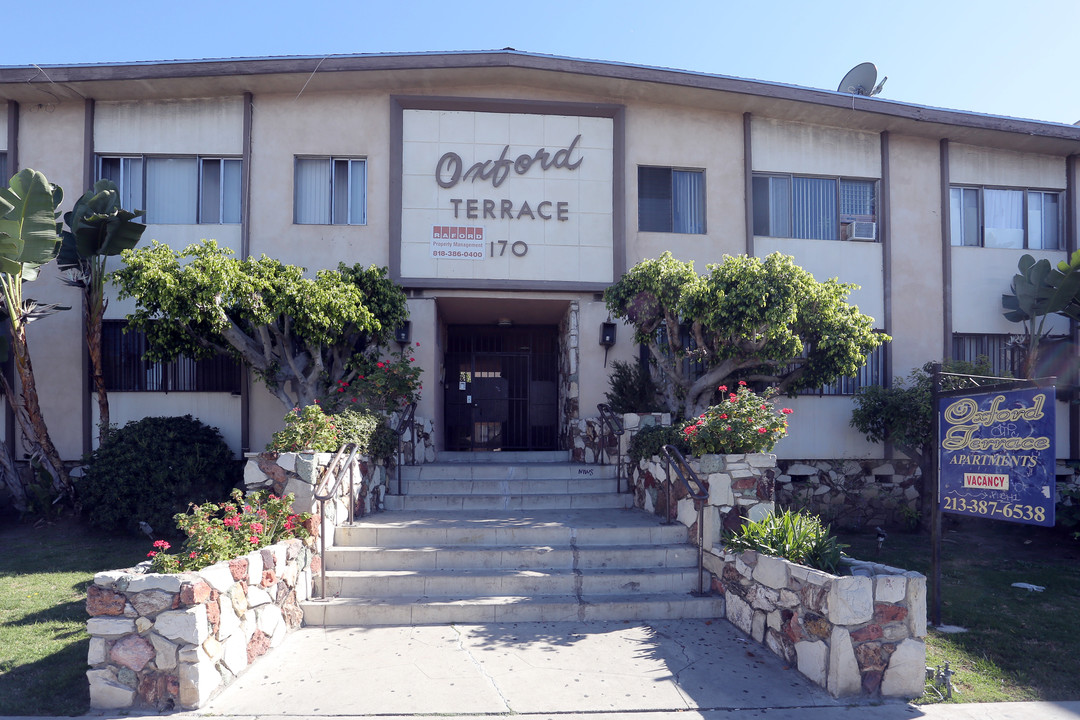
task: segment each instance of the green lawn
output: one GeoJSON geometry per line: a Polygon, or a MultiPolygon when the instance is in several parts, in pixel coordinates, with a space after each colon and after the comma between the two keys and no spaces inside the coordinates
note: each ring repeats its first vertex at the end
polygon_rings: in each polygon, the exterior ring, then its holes
{"type": "MultiPolygon", "coordinates": [[[[1080,655],[1080,634],[1075,631],[1075,619],[1080,613],[1080,543],[1050,529],[966,517],[957,521],[946,515],[942,547],[942,625],[963,627],[968,632],[951,634],[931,629],[927,642],[927,665],[937,667],[948,661],[955,672],[953,702],[979,702],[1080,699],[1080,673],[1076,672],[1080,655]],[[1017,581],[1045,587],[1043,593],[1010,587],[1017,581]]],[[[879,555],[875,535],[842,535],[840,540],[852,546],[846,551],[851,556],[930,574],[930,536],[890,532],[879,555]]],[[[920,702],[940,702],[940,698],[930,691],[920,702]]],[[[928,620],[932,617],[928,592],[928,620]]]]}
{"type": "Polygon", "coordinates": [[[68,519],[39,527],[9,522],[0,527],[0,715],[80,715],[89,711],[89,690],[85,673],[89,640],[86,629],[85,593],[96,571],[132,566],[144,558],[150,544],[146,538],[116,538],[95,533],[68,519]]]}

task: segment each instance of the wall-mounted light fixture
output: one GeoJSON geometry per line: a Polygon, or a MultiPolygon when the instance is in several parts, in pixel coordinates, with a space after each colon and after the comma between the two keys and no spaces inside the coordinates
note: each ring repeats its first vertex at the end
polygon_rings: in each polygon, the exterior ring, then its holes
{"type": "Polygon", "coordinates": [[[605,349],[605,355],[604,366],[606,369],[607,363],[607,357],[608,351],[616,342],[616,332],[617,328],[616,323],[609,321],[601,322],[599,342],[605,349]]]}
{"type": "Polygon", "coordinates": [[[411,327],[410,321],[404,321],[400,326],[395,329],[394,335],[396,342],[403,346],[410,343],[411,327]]]}

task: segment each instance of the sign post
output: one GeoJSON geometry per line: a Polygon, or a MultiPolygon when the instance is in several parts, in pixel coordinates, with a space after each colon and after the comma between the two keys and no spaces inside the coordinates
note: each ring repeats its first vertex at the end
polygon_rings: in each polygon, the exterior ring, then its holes
{"type": "Polygon", "coordinates": [[[938,450],[937,455],[932,541],[933,589],[933,624],[940,625],[941,581],[940,561],[941,513],[947,513],[1051,527],[1055,521],[1055,449],[1056,415],[1055,390],[1052,378],[946,391],[941,391],[941,366],[935,366],[933,391],[934,435],[938,450]]]}

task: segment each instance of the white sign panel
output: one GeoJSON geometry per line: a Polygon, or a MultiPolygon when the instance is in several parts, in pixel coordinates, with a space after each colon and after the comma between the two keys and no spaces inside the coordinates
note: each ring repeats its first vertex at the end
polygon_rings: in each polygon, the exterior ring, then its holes
{"type": "Polygon", "coordinates": [[[601,117],[408,109],[403,111],[401,277],[487,281],[612,283],[613,279],[613,119],[601,117]]]}

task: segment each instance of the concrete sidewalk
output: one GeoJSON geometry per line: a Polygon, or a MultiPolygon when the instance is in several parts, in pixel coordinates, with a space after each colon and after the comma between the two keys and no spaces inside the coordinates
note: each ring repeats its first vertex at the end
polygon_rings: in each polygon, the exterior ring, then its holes
{"type": "Polygon", "coordinates": [[[430,715],[459,719],[511,715],[522,720],[583,717],[600,720],[631,717],[635,720],[760,718],[764,720],[828,720],[839,718],[958,720],[1080,720],[1080,703],[1024,703],[914,707],[896,700],[873,705],[836,700],[760,646],[752,643],[725,621],[685,620],[654,622],[570,622],[359,628],[302,628],[200,710],[170,715],[175,718],[223,717],[241,720],[275,718],[403,718],[430,715]]]}

